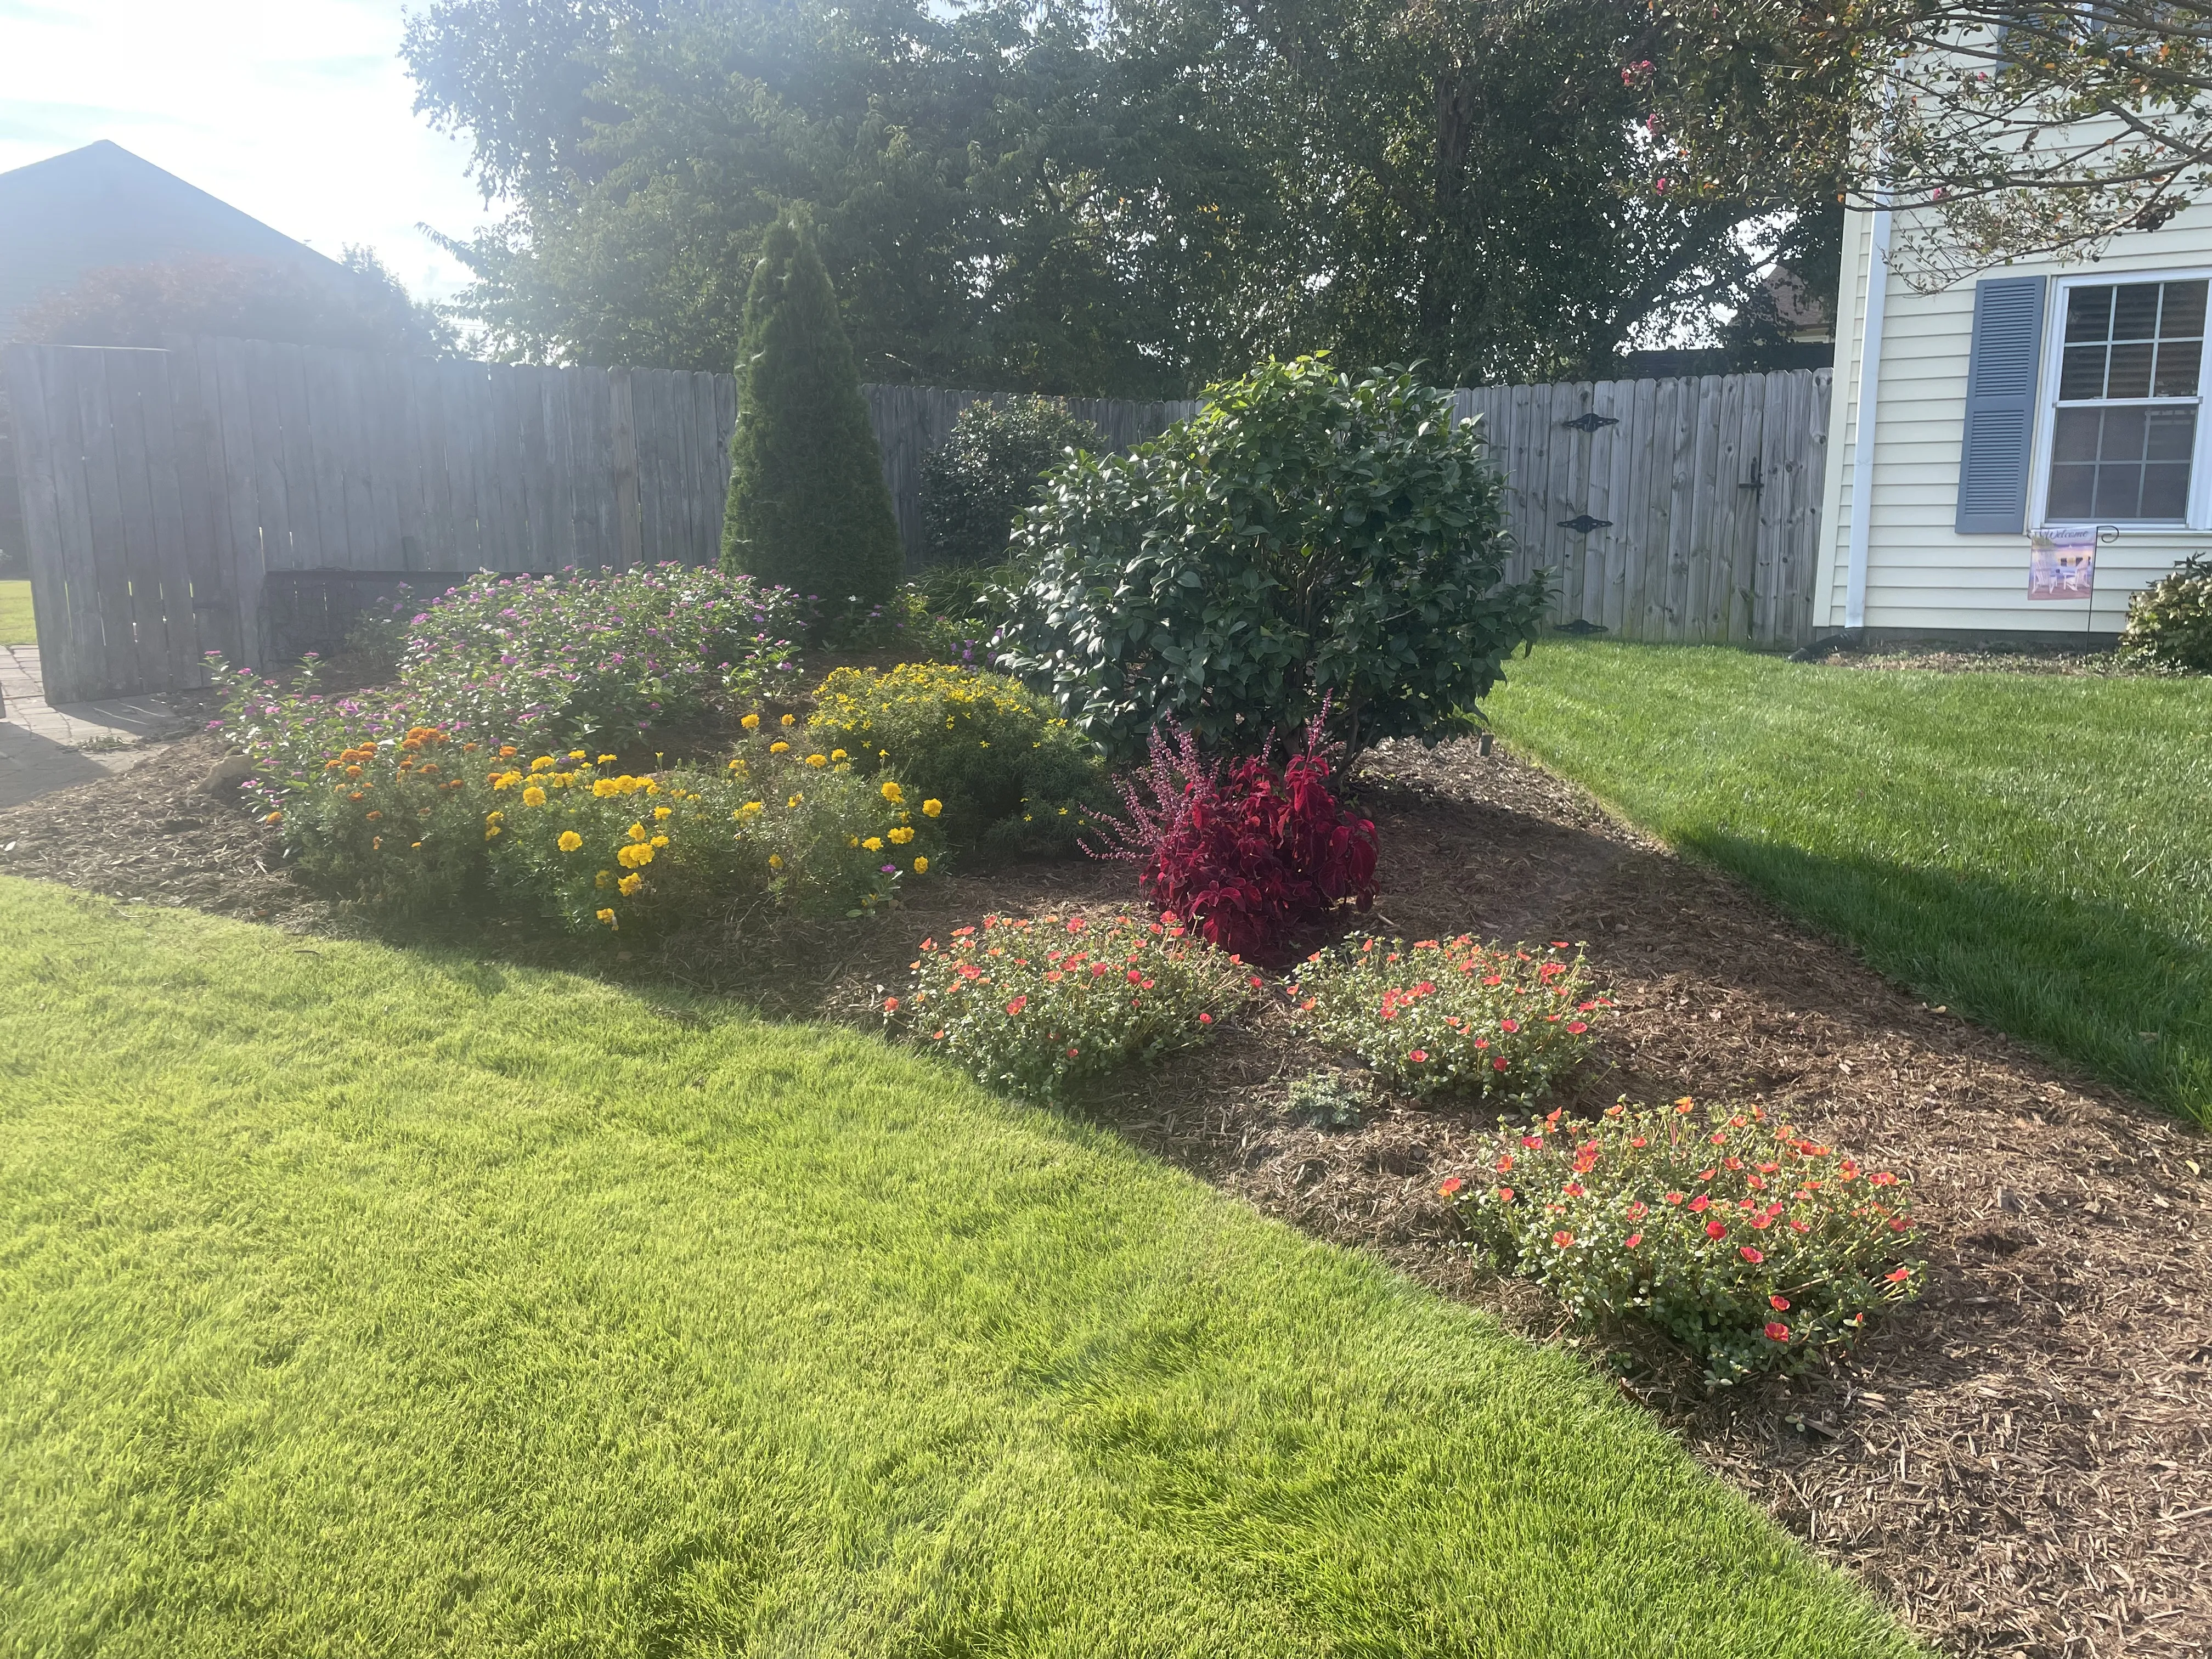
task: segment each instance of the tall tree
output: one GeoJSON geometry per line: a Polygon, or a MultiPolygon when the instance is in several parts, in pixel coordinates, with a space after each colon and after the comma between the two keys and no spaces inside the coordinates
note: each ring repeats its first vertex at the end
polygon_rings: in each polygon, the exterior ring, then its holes
{"type": "Polygon", "coordinates": [[[1650,49],[1655,28],[1641,0],[975,0],[947,9],[914,0],[441,0],[409,37],[424,107],[476,135],[480,175],[516,203],[506,224],[463,251],[480,275],[471,301],[503,348],[518,355],[709,366],[735,349],[744,273],[781,203],[809,202],[866,377],[1053,392],[1179,395],[1267,356],[1326,347],[1358,362],[1425,361],[1437,379],[1542,378],[1602,369],[1622,343],[1747,296],[1759,259],[1747,228],[1777,204],[1668,187],[1666,149],[1639,124],[1651,100],[1622,70],[1650,49]]]}
{"type": "Polygon", "coordinates": [[[2212,188],[2212,0],[1848,0],[1833,7],[1777,0],[1659,0],[1665,35],[1648,69],[1654,106],[1665,110],[1677,168],[1692,190],[1714,198],[1778,194],[1904,210],[1898,260],[1909,282],[1930,289],[2006,259],[2050,254],[2090,258],[2122,231],[2155,229],[2212,188]]]}
{"type": "Polygon", "coordinates": [[[819,598],[828,615],[888,599],[902,574],[902,553],[894,513],[849,343],[805,212],[787,210],[770,226],[746,296],[743,345],[736,362],[739,405],[721,557],[726,569],[756,575],[819,598]]]}

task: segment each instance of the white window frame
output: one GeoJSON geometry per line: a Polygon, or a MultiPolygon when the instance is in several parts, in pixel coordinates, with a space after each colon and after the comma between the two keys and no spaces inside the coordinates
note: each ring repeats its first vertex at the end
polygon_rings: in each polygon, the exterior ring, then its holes
{"type": "MultiPolygon", "coordinates": [[[[2048,528],[2047,501],[2069,293],[2075,288],[2202,280],[2212,284],[2212,267],[2189,267],[2172,270],[2105,270],[2052,277],[2045,317],[2045,335],[2030,478],[2029,522],[2032,527],[2048,528]]],[[[2212,528],[2212,303],[2208,304],[2206,345],[2200,356],[2197,422],[2186,518],[2181,525],[2166,520],[2106,521],[2122,529],[2172,532],[2212,528]]]]}

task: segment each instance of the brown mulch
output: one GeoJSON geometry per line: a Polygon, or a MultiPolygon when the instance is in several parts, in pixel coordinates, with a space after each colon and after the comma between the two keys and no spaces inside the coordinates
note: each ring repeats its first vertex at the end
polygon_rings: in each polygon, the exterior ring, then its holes
{"type": "MultiPolygon", "coordinates": [[[[1574,1345],[1809,1547],[1859,1577],[1932,1643],[1967,1655],[2157,1656],[2212,1653],[2212,1138],[1903,993],[1724,878],[1665,853],[1546,773],[1463,744],[1378,752],[1364,779],[1383,846],[1382,932],[1582,940],[1619,1004],[1601,1062],[1566,1091],[1571,1108],[1690,1094],[1761,1100],[1809,1132],[1912,1176],[1931,1272],[1927,1297],[1881,1327],[1837,1370],[1708,1395],[1680,1354],[1626,1331],[1574,1337],[1541,1291],[1478,1270],[1435,1191],[1443,1176],[1465,1171],[1494,1114],[1376,1102],[1357,1128],[1308,1127],[1285,1108],[1288,1080],[1322,1064],[1272,1012],[1087,1103],[1133,1140],[1311,1233],[1376,1253],[1444,1293],[1485,1307],[1532,1339],[1574,1345]]],[[[0,871],[302,928],[361,930],[283,874],[275,836],[198,787],[218,751],[201,738],[163,747],[127,774],[0,813],[0,871]]],[[[902,984],[914,940],[981,914],[1109,905],[1129,893],[1126,869],[1079,860],[933,882],[889,922],[779,926],[757,915],[679,939],[637,971],[746,994],[777,1009],[875,1023],[875,1000],[902,984]]]]}

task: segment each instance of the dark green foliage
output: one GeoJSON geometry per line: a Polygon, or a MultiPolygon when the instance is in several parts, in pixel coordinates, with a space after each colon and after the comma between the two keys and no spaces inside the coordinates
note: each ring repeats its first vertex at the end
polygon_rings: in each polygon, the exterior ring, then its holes
{"type": "Polygon", "coordinates": [[[1044,398],[1018,398],[1003,405],[985,402],[971,404],[959,414],[950,436],[923,463],[921,489],[928,563],[989,567],[1004,562],[1013,522],[1043,495],[1043,475],[1060,464],[1066,449],[1095,449],[1101,437],[1097,428],[1044,398]]]}
{"type": "Polygon", "coordinates": [[[1485,460],[1478,428],[1450,422],[1450,398],[1401,371],[1372,371],[1356,380],[1313,357],[1264,365],[1238,381],[1210,388],[1208,409],[1128,455],[1079,456],[1058,471],[1013,543],[1038,566],[1006,641],[1006,665],[1058,699],[1063,714],[1116,759],[1134,758],[1161,715],[1171,713],[1209,745],[1254,750],[1270,732],[1289,733],[1328,706],[1328,735],[1346,745],[1346,774],[1364,746],[1389,736],[1433,741],[1468,728],[1472,706],[1501,678],[1504,656],[1534,635],[1546,603],[1547,577],[1506,586],[1501,478],[1485,460]]]}
{"type": "Polygon", "coordinates": [[[1745,195],[1688,191],[1651,83],[1622,74],[1656,49],[1644,0],[1549,0],[1514,7],[1314,0],[1297,7],[1218,0],[977,0],[952,8],[887,0],[855,6],[742,5],[732,0],[432,0],[413,15],[405,50],[426,113],[471,137],[479,174],[513,208],[459,252],[478,276],[464,301],[498,348],[537,358],[719,368],[735,355],[744,278],[780,202],[810,202],[865,380],[1143,398],[1178,397],[1262,358],[1328,347],[1359,363],[1419,359],[1445,385],[1585,377],[1639,333],[1680,325],[1701,336],[1755,295],[1763,248],[1790,208],[1833,195],[1754,179],[1745,195]]]}
{"type": "Polygon", "coordinates": [[[2212,673],[2212,559],[2200,554],[2188,556],[2171,574],[2136,593],[2131,600],[2120,646],[2123,655],[2193,672],[2212,673]]]}
{"type": "Polygon", "coordinates": [[[806,216],[793,210],[772,226],[746,299],[744,342],[736,367],[740,401],[721,556],[725,570],[759,577],[819,599],[827,618],[886,602],[901,578],[902,555],[893,508],[851,349],[806,216]]]}

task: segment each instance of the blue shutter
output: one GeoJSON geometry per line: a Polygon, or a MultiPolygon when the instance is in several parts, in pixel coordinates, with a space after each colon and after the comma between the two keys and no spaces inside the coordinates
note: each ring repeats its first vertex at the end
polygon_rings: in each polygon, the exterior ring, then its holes
{"type": "Polygon", "coordinates": [[[2036,276],[1983,279],[1976,288],[1955,526],[1960,533],[2019,535],[2023,532],[2043,340],[2046,279],[2036,276]]]}

